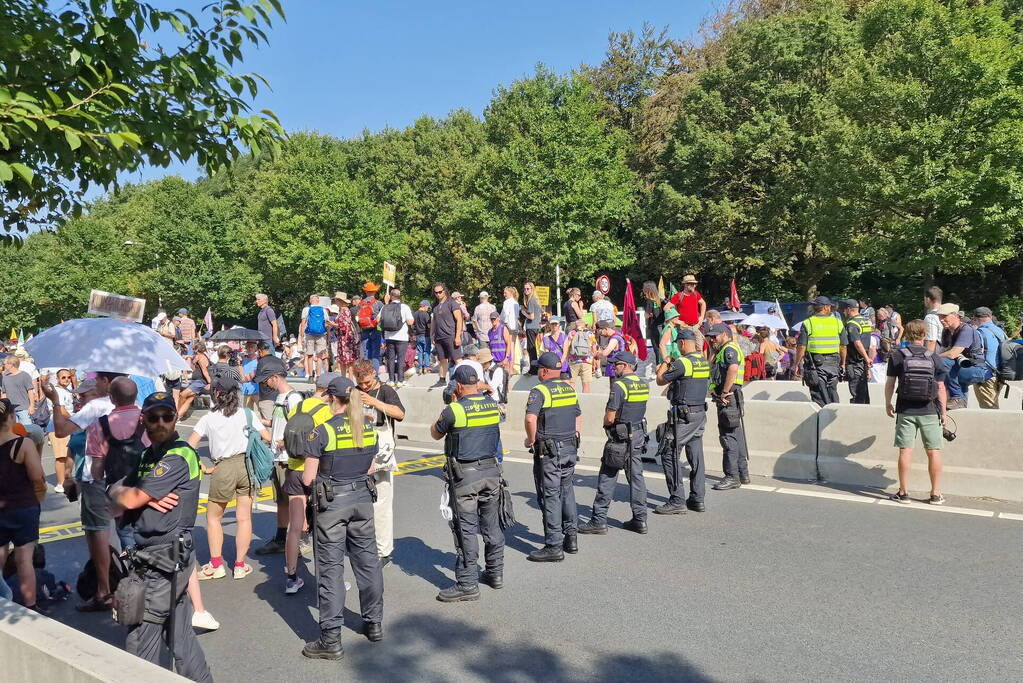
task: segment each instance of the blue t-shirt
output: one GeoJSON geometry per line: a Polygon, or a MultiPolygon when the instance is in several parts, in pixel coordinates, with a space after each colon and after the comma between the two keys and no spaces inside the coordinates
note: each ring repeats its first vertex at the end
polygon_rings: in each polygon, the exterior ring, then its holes
{"type": "MultiPolygon", "coordinates": [[[[244,375],[250,376],[254,375],[258,363],[258,359],[253,359],[243,362],[242,367],[244,375]]],[[[256,394],[259,390],[258,385],[254,382],[250,381],[242,383],[242,394],[247,396],[256,394]]]]}
{"type": "Polygon", "coordinates": [[[991,368],[997,370],[998,366],[999,355],[998,348],[999,344],[1007,339],[1006,334],[996,325],[992,322],[988,321],[980,325],[977,330],[984,342],[985,348],[985,360],[991,368]]]}
{"type": "Polygon", "coordinates": [[[137,387],[137,392],[136,405],[140,407],[146,398],[156,391],[155,383],[152,379],[145,377],[133,375],[129,376],[135,383],[137,387]]]}

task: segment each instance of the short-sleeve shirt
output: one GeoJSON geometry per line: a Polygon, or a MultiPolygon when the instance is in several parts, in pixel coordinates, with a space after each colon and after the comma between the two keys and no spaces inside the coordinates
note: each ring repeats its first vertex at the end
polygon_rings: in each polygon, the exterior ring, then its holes
{"type": "Polygon", "coordinates": [[[275,462],[287,462],[288,454],[283,447],[278,448],[277,444],[284,439],[284,432],[287,421],[287,415],[304,400],[302,395],[296,391],[290,391],[285,394],[278,394],[274,400],[275,405],[271,422],[271,428],[272,446],[276,453],[275,462]]]}
{"type": "Polygon", "coordinates": [[[409,341],[409,330],[407,322],[410,318],[414,320],[410,307],[404,303],[400,303],[400,311],[401,325],[399,329],[395,331],[384,331],[384,336],[385,340],[402,341],[409,341]]]}
{"type": "MultiPolygon", "coordinates": [[[[928,400],[922,401],[907,400],[897,394],[895,410],[898,414],[915,415],[928,415],[937,413],[937,402],[928,400]]],[[[894,350],[889,358],[887,372],[887,377],[898,377],[900,383],[904,368],[904,357],[900,350],[894,350]]],[[[935,351],[931,357],[935,368],[935,379],[937,383],[945,382],[948,372],[939,354],[935,351]]],[[[921,345],[914,344],[905,348],[922,354],[926,349],[921,345]]]]}
{"type": "Polygon", "coordinates": [[[276,320],[276,313],[272,307],[268,305],[260,309],[257,315],[257,327],[258,331],[265,335],[269,341],[273,339],[273,324],[276,320]]]}
{"type": "Polygon", "coordinates": [[[368,471],[378,451],[376,443],[358,448],[341,449],[328,453],[324,452],[329,442],[328,430],[342,431],[348,426],[349,419],[346,414],[339,414],[317,427],[311,436],[310,446],[306,458],[324,459],[318,470],[318,476],[329,477],[337,482],[359,481],[368,478],[368,471]]]}
{"type": "Polygon", "coordinates": [[[868,355],[871,341],[872,332],[861,332],[859,327],[853,323],[851,319],[844,321],[843,329],[844,339],[843,341],[840,334],[840,345],[848,346],[847,353],[847,362],[862,362],[862,357],[854,347],[855,341],[859,339],[868,355]]]}
{"type": "Polygon", "coordinates": [[[712,363],[711,372],[712,381],[715,391],[720,390],[723,386],[729,369],[732,365],[739,366],[738,352],[733,346],[728,346],[723,349],[722,360],[719,361],[716,354],[712,363]]]}
{"type": "Polygon", "coordinates": [[[29,393],[33,388],[33,381],[31,377],[27,372],[21,371],[14,374],[5,374],[3,377],[3,389],[16,411],[27,411],[30,407],[29,393]]]}
{"type": "MultiPolygon", "coordinates": [[[[386,404],[397,407],[404,411],[404,407],[396,390],[388,385],[381,383],[377,389],[371,390],[366,393],[386,404]]],[[[367,411],[367,417],[372,420],[377,427],[388,425],[393,429],[395,420],[387,416],[381,411],[369,405],[363,405],[367,411]]]]}
{"type": "Polygon", "coordinates": [[[454,311],[460,311],[461,307],[455,300],[448,298],[443,302],[436,305],[433,312],[433,324],[434,338],[438,340],[444,340],[453,339],[456,331],[456,323],[454,315],[454,311]]]}
{"type": "MultiPolygon", "coordinates": [[[[239,408],[229,417],[218,411],[214,411],[207,413],[200,418],[194,429],[195,433],[208,440],[211,460],[217,462],[228,457],[247,452],[248,440],[246,433],[247,419],[247,409],[239,408]]],[[[257,416],[253,415],[252,420],[253,428],[258,429],[262,426],[257,416]]]]}
{"type": "Polygon", "coordinates": [[[539,330],[541,326],[543,311],[542,307],[537,296],[532,296],[527,302],[527,310],[533,316],[532,320],[524,317],[524,329],[529,330],[539,330]]]}
{"type": "Polygon", "coordinates": [[[190,318],[183,317],[178,319],[178,329],[180,333],[180,339],[184,342],[190,342],[195,340],[196,334],[196,324],[194,320],[190,318]]]}
{"type": "Polygon", "coordinates": [[[427,336],[430,334],[431,316],[430,311],[418,310],[413,314],[414,326],[413,325],[415,336],[427,336]]]}
{"type": "Polygon", "coordinates": [[[209,366],[208,371],[211,378],[222,377],[231,377],[241,382],[241,369],[226,362],[219,361],[209,366]]]}
{"type": "MultiPolygon", "coordinates": [[[[136,486],[154,499],[160,499],[173,492],[179,496],[179,504],[164,514],[147,506],[126,513],[126,518],[133,523],[136,543],[143,547],[172,542],[180,532],[189,530],[194,526],[199,495],[200,477],[190,478],[188,465],[185,459],[177,454],[167,454],[165,449],[173,446],[191,448],[176,438],[165,445],[164,454],[156,463],[151,471],[140,480],[136,486]]],[[[143,455],[144,462],[158,455],[150,448],[143,455]]]]}
{"type": "Polygon", "coordinates": [[[980,361],[983,357],[982,348],[981,344],[977,337],[977,332],[972,326],[964,322],[954,332],[950,330],[946,330],[942,338],[942,345],[945,349],[949,349],[953,347],[961,347],[964,349],[963,354],[972,360],[980,361]]]}
{"type": "MultiPolygon", "coordinates": [[[[562,439],[574,437],[576,429],[576,417],[582,413],[578,404],[564,407],[543,409],[544,397],[540,390],[535,387],[529,391],[526,406],[526,415],[539,415],[537,438],[547,438],[562,439]]],[[[560,380],[549,380],[543,383],[553,394],[564,387],[572,388],[568,384],[560,380]]]]}
{"type": "Polygon", "coordinates": [[[943,332],[943,328],[936,310],[928,312],[925,316],[924,320],[926,327],[924,342],[940,342],[943,332]]]}
{"type": "Polygon", "coordinates": [[[671,297],[670,301],[676,308],[682,321],[688,325],[695,325],[699,319],[699,302],[704,300],[701,293],[695,290],[691,295],[684,292],[678,292],[671,297]]]}
{"type": "Polygon", "coordinates": [[[502,302],[501,315],[501,320],[510,331],[514,332],[518,329],[520,305],[514,298],[507,298],[502,302]]]}
{"type": "Polygon", "coordinates": [[[602,299],[591,304],[589,311],[594,315],[594,324],[603,320],[614,321],[615,317],[613,305],[605,299],[602,299]]]}
{"type": "MultiPolygon", "coordinates": [[[[140,424],[141,409],[137,406],[131,405],[127,406],[115,407],[107,417],[108,423],[112,437],[116,439],[127,439],[135,434],[140,424]]],[[[92,459],[106,457],[109,452],[109,443],[104,436],[99,418],[86,429],[86,447],[87,465],[91,465],[92,459]]],[[[143,430],[142,437],[143,444],[148,446],[150,441],[143,430]]]]}

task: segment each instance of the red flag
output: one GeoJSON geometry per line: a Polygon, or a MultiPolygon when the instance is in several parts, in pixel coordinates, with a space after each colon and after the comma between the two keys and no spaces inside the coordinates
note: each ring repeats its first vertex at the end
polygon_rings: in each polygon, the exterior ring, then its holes
{"type": "Polygon", "coordinates": [[[213,319],[212,312],[209,306],[203,320],[205,324],[207,331],[211,333],[213,332],[213,319]]]}
{"type": "Polygon", "coordinates": [[[622,332],[632,337],[637,340],[638,352],[638,356],[640,360],[646,360],[647,356],[646,346],[639,324],[631,282],[627,278],[627,283],[624,300],[623,311],[623,321],[622,332]]]}
{"type": "Polygon", "coordinates": [[[729,308],[735,312],[739,312],[741,308],[741,302],[738,295],[734,277],[731,281],[729,301],[729,308]]]}

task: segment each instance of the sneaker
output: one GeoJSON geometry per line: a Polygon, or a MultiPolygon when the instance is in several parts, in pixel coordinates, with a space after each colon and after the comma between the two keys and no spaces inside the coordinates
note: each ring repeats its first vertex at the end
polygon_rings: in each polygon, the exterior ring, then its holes
{"type": "Polygon", "coordinates": [[[209,631],[219,630],[220,624],[209,611],[204,611],[202,612],[194,612],[192,616],[191,624],[193,628],[197,628],[209,631]]]}
{"type": "Polygon", "coordinates": [[[227,570],[223,563],[215,569],[210,562],[200,567],[197,573],[199,581],[223,578],[227,575],[227,570]]]}
{"type": "Polygon", "coordinates": [[[905,504],[909,504],[911,500],[907,492],[897,492],[890,495],[889,500],[900,503],[905,504]]]}
{"type": "Polygon", "coordinates": [[[63,494],[65,490],[62,484],[55,484],[53,488],[54,492],[57,494],[63,494]]]}
{"type": "Polygon", "coordinates": [[[247,563],[246,563],[241,566],[235,566],[233,570],[233,579],[242,579],[250,575],[253,571],[253,567],[247,563]]]}
{"type": "Polygon", "coordinates": [[[939,494],[932,494],[929,499],[929,504],[936,505],[942,505],[945,503],[945,499],[943,495],[939,494]]]}
{"type": "Polygon", "coordinates": [[[312,557],[313,553],[313,545],[310,537],[308,533],[304,533],[300,538],[299,547],[300,554],[305,557],[312,557]]]}
{"type": "Polygon", "coordinates": [[[289,577],[286,581],[285,593],[289,595],[295,594],[304,586],[304,582],[301,577],[297,577],[293,580],[289,577]]]}

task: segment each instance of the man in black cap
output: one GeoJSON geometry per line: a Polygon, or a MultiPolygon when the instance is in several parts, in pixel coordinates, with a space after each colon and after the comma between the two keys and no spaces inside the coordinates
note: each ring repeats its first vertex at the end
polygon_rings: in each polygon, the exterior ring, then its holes
{"type": "Polygon", "coordinates": [[[448,459],[446,473],[453,496],[449,503],[455,518],[451,521],[457,555],[455,570],[456,584],[439,592],[437,599],[443,603],[479,599],[479,580],[496,589],[503,587],[504,535],[499,522],[499,502],[501,482],[501,471],[497,456],[500,439],[499,425],[501,414],[498,404],[489,396],[480,393],[480,380],[474,368],[468,365],[459,365],[451,375],[456,385],[453,401],[443,409],[431,432],[434,439],[445,438],[445,454],[448,459]],[[484,538],[486,570],[478,576],[478,533],[484,538]]]}
{"type": "Polygon", "coordinates": [[[840,302],[844,321],[844,335],[847,343],[840,354],[842,363],[841,367],[848,382],[851,395],[851,404],[869,404],[868,382],[873,361],[869,354],[871,338],[874,327],[868,318],[860,314],[859,301],[854,299],[847,299],[840,302]]]}
{"type": "Polygon", "coordinates": [[[577,396],[571,385],[560,378],[562,361],[556,353],[544,352],[537,360],[540,383],[531,390],[527,398],[525,417],[525,447],[531,449],[534,456],[533,470],[538,502],[542,513],[545,541],[544,547],[530,553],[527,559],[536,562],[555,562],[564,560],[564,552],[578,553],[577,531],[578,525],[573,481],[575,466],[578,460],[578,435],[581,429],[582,415],[577,396]]]}
{"type": "Polygon", "coordinates": [[[607,438],[601,460],[596,495],[589,522],[580,525],[578,531],[583,534],[607,534],[607,512],[613,497],[619,471],[624,469],[629,483],[632,518],[623,524],[625,529],[641,534],[647,534],[646,486],[642,466],[642,456],[646,441],[645,411],[650,387],[634,372],[639,361],[632,352],[623,351],[612,358],[616,378],[612,382],[603,422],[607,438]]]}
{"type": "Polygon", "coordinates": [[[714,353],[709,387],[712,399],[716,402],[719,439],[723,453],[723,466],[724,478],[712,487],[716,490],[731,490],[750,483],[748,467],[748,451],[742,418],[744,409],[742,390],[744,379],[745,358],[741,349],[733,339],[731,330],[725,325],[719,323],[710,327],[706,333],[714,353]]]}
{"type": "Polygon", "coordinates": [[[832,302],[827,297],[819,296],[811,302],[814,314],[803,322],[798,339],[796,358],[793,366],[795,379],[803,377],[810,393],[811,400],[821,406],[839,402],[837,390],[840,368],[844,361],[845,347],[847,343],[845,330],[839,319],[832,314],[833,308],[832,302]]]}
{"type": "Polygon", "coordinates": [[[126,643],[127,652],[159,665],[164,647],[174,643],[172,654],[179,674],[194,681],[212,681],[209,669],[192,627],[192,605],[186,594],[189,578],[194,570],[193,546],[191,532],[195,522],[199,493],[201,472],[197,454],[176,432],[177,413],[174,398],[166,392],[156,392],[147,397],[141,409],[143,421],[151,446],[144,451],[136,471],[131,473],[120,483],[111,485],[108,493],[111,499],[125,509],[126,521],[133,526],[138,552],[136,566],[145,583],[143,623],[129,626],[126,643]]]}
{"type": "Polygon", "coordinates": [[[706,422],[706,405],[711,367],[698,349],[696,335],[692,329],[680,329],[677,340],[682,356],[676,359],[667,358],[658,366],[656,378],[658,386],[669,385],[670,412],[665,437],[670,441],[669,448],[661,458],[669,496],[668,502],[654,509],[655,514],[683,514],[688,509],[700,512],[705,511],[705,470],[703,446],[703,435],[706,422]],[[684,447],[690,468],[690,496],[685,500],[680,453],[684,447]]]}

